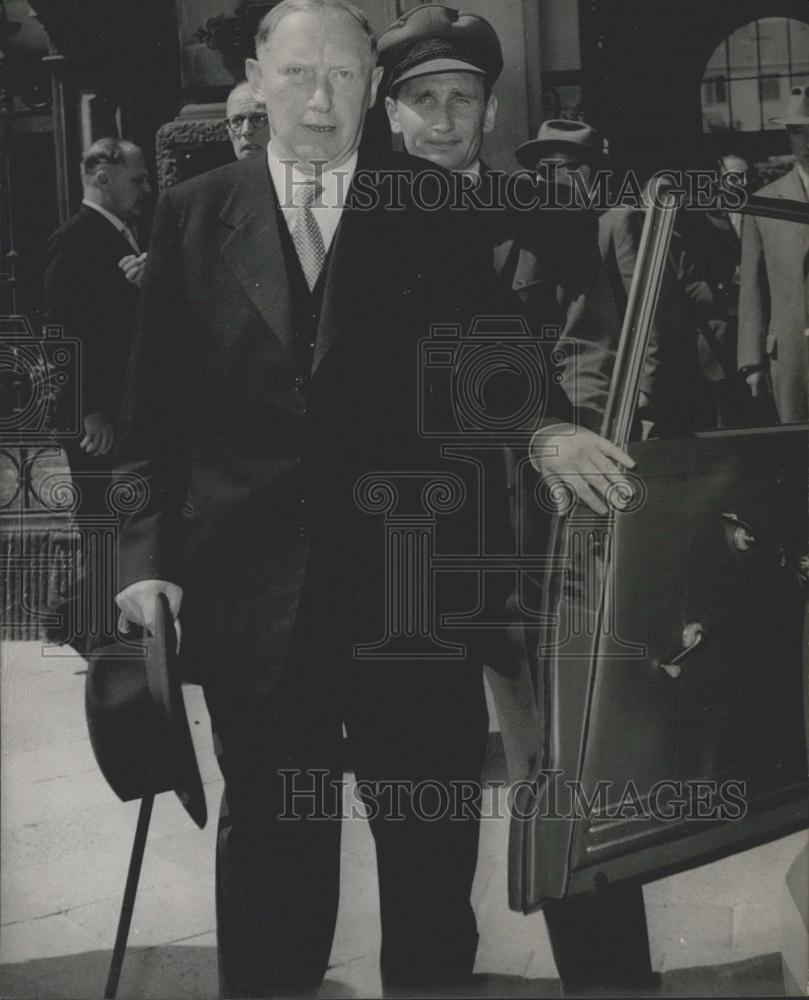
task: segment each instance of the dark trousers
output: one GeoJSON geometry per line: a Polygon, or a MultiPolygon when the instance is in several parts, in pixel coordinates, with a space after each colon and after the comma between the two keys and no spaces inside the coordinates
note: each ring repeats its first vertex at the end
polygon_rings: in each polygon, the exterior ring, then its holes
{"type": "MultiPolygon", "coordinates": [[[[273,688],[235,685],[225,662],[203,684],[225,785],[218,828],[216,878],[217,928],[220,987],[223,997],[262,997],[315,994],[326,971],[336,919],[339,891],[342,709],[334,628],[316,609],[323,593],[311,586],[304,591],[285,666],[273,688]]],[[[260,668],[251,676],[261,678],[260,668]]],[[[315,573],[313,579],[326,583],[315,573]]]]}
{"type": "Polygon", "coordinates": [[[386,996],[431,988],[451,993],[471,978],[478,941],[477,926],[470,899],[478,852],[482,769],[489,726],[480,667],[424,661],[352,664],[346,717],[350,751],[376,845],[382,924],[381,973],[386,996]]]}
{"type": "Polygon", "coordinates": [[[341,724],[344,720],[349,734],[349,754],[369,816],[377,853],[383,940],[381,962],[386,994],[459,983],[471,976],[477,944],[477,930],[470,897],[477,859],[481,772],[488,728],[481,668],[425,662],[357,663],[338,641],[340,621],[323,622],[323,603],[307,594],[297,620],[291,654],[276,686],[267,694],[231,691],[226,663],[205,688],[225,784],[217,847],[217,912],[220,984],[224,997],[314,994],[326,971],[338,904],[342,761],[341,724]]]}
{"type": "Polygon", "coordinates": [[[643,988],[653,981],[649,949],[649,941],[641,884],[634,882],[626,882],[606,889],[594,895],[545,904],[543,910],[559,975],[566,992],[595,988],[643,988]]]}
{"type": "Polygon", "coordinates": [[[219,747],[219,761],[225,780],[217,843],[216,892],[220,988],[224,997],[267,997],[279,995],[315,995],[326,971],[337,913],[340,853],[340,718],[322,698],[312,698],[306,682],[315,680],[311,671],[302,669],[281,679],[276,698],[228,699],[208,688],[206,694],[219,747]]]}

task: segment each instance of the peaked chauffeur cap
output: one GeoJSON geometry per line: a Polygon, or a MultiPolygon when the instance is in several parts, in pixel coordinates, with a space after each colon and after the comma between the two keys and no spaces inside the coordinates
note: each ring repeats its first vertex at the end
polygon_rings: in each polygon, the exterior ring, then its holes
{"type": "Polygon", "coordinates": [[[379,37],[379,62],[385,71],[384,78],[386,91],[411,78],[446,72],[474,72],[484,77],[489,86],[494,84],[503,69],[502,50],[498,36],[488,21],[477,15],[462,13],[452,8],[437,4],[425,4],[412,9],[396,21],[379,37]]]}

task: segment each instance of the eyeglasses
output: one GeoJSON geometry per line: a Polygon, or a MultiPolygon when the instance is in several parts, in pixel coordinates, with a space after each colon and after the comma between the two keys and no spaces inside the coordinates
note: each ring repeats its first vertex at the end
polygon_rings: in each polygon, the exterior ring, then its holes
{"type": "Polygon", "coordinates": [[[256,112],[247,114],[236,114],[225,119],[228,128],[235,133],[239,132],[246,121],[248,121],[251,129],[258,130],[266,128],[268,124],[268,117],[267,113],[256,112]]]}

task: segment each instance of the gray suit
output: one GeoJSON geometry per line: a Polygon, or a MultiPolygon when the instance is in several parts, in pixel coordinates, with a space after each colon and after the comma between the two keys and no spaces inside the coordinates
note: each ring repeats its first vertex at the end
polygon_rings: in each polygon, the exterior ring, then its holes
{"type": "MultiPolygon", "coordinates": [[[[738,367],[769,364],[778,416],[783,423],[809,421],[809,352],[807,334],[809,327],[809,288],[807,274],[809,263],[809,225],[759,217],[747,216],[742,227],[742,253],[739,316],[738,367]]],[[[785,176],[761,189],[757,194],[764,197],[789,199],[807,203],[807,196],[796,166],[785,176]]]]}

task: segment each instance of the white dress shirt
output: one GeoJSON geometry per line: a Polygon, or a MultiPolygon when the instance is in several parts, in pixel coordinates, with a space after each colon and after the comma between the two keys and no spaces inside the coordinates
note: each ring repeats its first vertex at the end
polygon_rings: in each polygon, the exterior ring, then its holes
{"type": "Polygon", "coordinates": [[[294,228],[298,210],[295,201],[295,193],[301,185],[314,179],[318,181],[323,189],[319,199],[312,211],[322,235],[327,253],[340,221],[348,190],[356,168],[358,155],[356,151],[347,161],[336,168],[322,171],[315,175],[304,174],[290,160],[282,161],[277,157],[271,141],[268,145],[268,163],[271,176],[285,220],[291,233],[294,228]]]}

